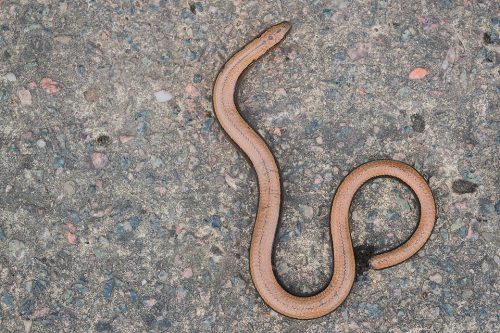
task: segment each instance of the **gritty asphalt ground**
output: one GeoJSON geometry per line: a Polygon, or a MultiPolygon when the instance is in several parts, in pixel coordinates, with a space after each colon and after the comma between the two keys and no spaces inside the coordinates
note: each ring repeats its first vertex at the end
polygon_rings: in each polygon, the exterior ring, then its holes
{"type": "MultiPolygon", "coordinates": [[[[391,1],[182,1],[172,0],[128,1],[2,0],[0,4],[0,332],[497,332],[499,327],[499,192],[500,114],[498,106],[500,21],[498,3],[489,0],[391,1]],[[334,313],[312,321],[297,321],[277,314],[264,304],[252,284],[248,267],[248,252],[258,196],[255,174],[247,160],[226,137],[215,120],[211,102],[212,84],[224,61],[269,25],[288,19],[294,25],[287,39],[246,73],[238,93],[240,111],[266,139],[280,164],[285,192],[282,221],[275,253],[275,270],[282,284],[291,292],[309,296],[327,285],[333,270],[328,220],[330,201],[341,179],[352,169],[366,161],[384,158],[401,160],[416,167],[428,181],[436,197],[438,218],[432,237],[419,254],[398,266],[381,271],[368,270],[361,264],[357,280],[347,301],[334,313]]],[[[399,245],[410,235],[418,220],[418,204],[410,189],[395,180],[384,178],[368,182],[355,197],[351,213],[352,238],[361,263],[370,255],[399,245]]]]}

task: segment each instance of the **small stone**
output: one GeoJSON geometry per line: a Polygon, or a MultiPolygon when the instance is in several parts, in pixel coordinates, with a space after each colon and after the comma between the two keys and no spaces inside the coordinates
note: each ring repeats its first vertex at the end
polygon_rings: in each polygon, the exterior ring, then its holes
{"type": "Polygon", "coordinates": [[[200,83],[202,80],[202,75],[198,74],[195,74],[193,78],[193,83],[200,83]]]}
{"type": "Polygon", "coordinates": [[[275,90],[274,94],[279,97],[283,97],[287,95],[287,91],[283,88],[279,88],[275,90]]]}
{"type": "Polygon", "coordinates": [[[21,105],[28,106],[32,104],[32,97],[30,91],[24,88],[21,88],[17,93],[21,103],[21,105]]]}
{"type": "Polygon", "coordinates": [[[24,243],[18,240],[14,239],[9,242],[9,249],[12,255],[18,260],[20,260],[24,258],[26,250],[26,247],[24,243]]]}
{"type": "Polygon", "coordinates": [[[38,139],[36,143],[37,147],[41,148],[45,148],[46,146],[46,142],[42,139],[38,139]]]}
{"type": "Polygon", "coordinates": [[[106,281],[103,287],[103,289],[102,294],[104,298],[109,299],[111,296],[113,292],[115,286],[115,282],[114,278],[109,279],[111,280],[106,281]]]}
{"type": "Polygon", "coordinates": [[[100,169],[104,168],[107,165],[109,160],[108,159],[107,155],[104,154],[99,152],[94,152],[92,155],[92,163],[95,169],[100,169]]]}
{"type": "Polygon", "coordinates": [[[220,230],[221,226],[221,220],[220,216],[216,215],[213,215],[209,218],[204,220],[204,222],[208,224],[215,229],[216,229],[220,230]]]}
{"type": "Polygon", "coordinates": [[[443,280],[443,279],[442,275],[438,273],[435,273],[433,274],[428,278],[432,281],[438,284],[442,284],[443,280]]]}
{"type": "Polygon", "coordinates": [[[138,125],[136,129],[137,133],[143,135],[148,131],[149,125],[147,121],[141,121],[138,125]]]}
{"type": "Polygon", "coordinates": [[[191,278],[193,276],[193,272],[191,267],[186,268],[183,272],[182,275],[183,278],[191,278]]]}
{"type": "Polygon", "coordinates": [[[189,161],[188,162],[188,169],[190,170],[194,170],[200,164],[200,160],[198,158],[194,157],[190,157],[189,161]]]}
{"type": "Polygon", "coordinates": [[[154,169],[162,169],[164,168],[164,164],[161,158],[156,156],[152,156],[151,159],[151,163],[154,169]]]}
{"type": "Polygon", "coordinates": [[[77,239],[75,235],[69,231],[68,230],[65,234],[68,242],[69,243],[73,245],[77,243],[76,242],[77,239]]]}
{"type": "Polygon", "coordinates": [[[194,22],[195,18],[195,17],[191,11],[189,10],[191,9],[184,8],[181,13],[181,17],[185,22],[190,23],[194,22]]]}
{"type": "Polygon", "coordinates": [[[127,154],[121,157],[121,167],[125,170],[126,170],[130,167],[131,159],[130,161],[130,156],[127,154]]]}
{"type": "Polygon", "coordinates": [[[166,51],[162,53],[160,59],[163,61],[167,61],[171,60],[172,56],[171,52],[170,51],[166,51]]]}
{"type": "Polygon", "coordinates": [[[67,228],[71,231],[74,232],[76,231],[76,227],[71,223],[66,223],[65,226],[67,228]]]}
{"type": "Polygon", "coordinates": [[[63,184],[63,190],[66,195],[71,196],[75,194],[75,184],[73,182],[69,181],[63,184]]]}
{"type": "Polygon", "coordinates": [[[136,302],[139,300],[139,296],[138,295],[135,291],[131,290],[130,292],[129,290],[129,296],[131,301],[135,303],[136,302]]]}
{"type": "Polygon", "coordinates": [[[462,179],[457,179],[459,180],[455,180],[452,184],[452,188],[453,192],[460,194],[472,193],[476,191],[478,185],[469,181],[462,179]]]}
{"type": "Polygon", "coordinates": [[[450,47],[447,52],[445,59],[442,64],[441,67],[442,70],[445,70],[449,68],[449,66],[454,64],[456,59],[456,53],[454,48],[452,47],[450,47]]]}
{"type": "Polygon", "coordinates": [[[279,241],[282,242],[286,242],[290,241],[291,237],[291,232],[289,232],[283,231],[285,232],[280,232],[279,236],[278,237],[279,241]]]}
{"type": "Polygon", "coordinates": [[[150,66],[153,62],[149,57],[145,56],[141,59],[141,63],[142,61],[143,65],[148,66],[150,66]]]}
{"type": "Polygon", "coordinates": [[[499,266],[500,268],[500,257],[496,255],[494,256],[494,260],[498,267],[499,266]]]}
{"type": "Polygon", "coordinates": [[[191,3],[190,8],[191,12],[194,14],[198,13],[203,11],[203,4],[199,2],[196,2],[192,4],[191,3]]]}
{"type": "Polygon", "coordinates": [[[324,17],[328,18],[332,17],[333,13],[332,9],[328,8],[322,10],[324,11],[322,12],[324,17]]]}
{"type": "Polygon", "coordinates": [[[424,68],[418,67],[414,69],[409,73],[409,79],[414,80],[422,79],[423,78],[429,74],[428,70],[424,68]]]}
{"type": "Polygon", "coordinates": [[[46,92],[51,94],[55,94],[59,91],[59,87],[58,83],[50,78],[46,77],[40,81],[40,85],[46,92]]]}
{"type": "Polygon", "coordinates": [[[79,75],[84,76],[86,72],[86,69],[84,65],[80,64],[78,66],[77,64],[76,71],[77,71],[79,75]]]}
{"type": "Polygon", "coordinates": [[[458,230],[463,227],[464,227],[464,221],[460,218],[458,218],[450,227],[450,231],[454,232],[458,230]]]}
{"type": "Polygon", "coordinates": [[[64,168],[65,162],[63,158],[58,156],[55,156],[52,162],[52,165],[54,169],[64,168]]]}
{"type": "Polygon", "coordinates": [[[491,214],[495,212],[495,208],[492,202],[487,198],[481,198],[478,200],[479,202],[480,211],[486,214],[491,214]]]}
{"type": "Polygon", "coordinates": [[[16,75],[13,73],[7,73],[4,77],[7,81],[14,82],[17,80],[16,75]]]}
{"type": "Polygon", "coordinates": [[[67,45],[71,42],[72,38],[71,36],[63,35],[59,36],[54,37],[54,40],[63,44],[67,45]]]}
{"type": "Polygon", "coordinates": [[[163,282],[167,280],[168,279],[168,275],[166,271],[165,270],[161,270],[158,275],[158,279],[163,282]]]}
{"type": "Polygon", "coordinates": [[[123,236],[123,234],[124,234],[126,230],[125,231],[125,227],[123,223],[119,223],[115,226],[114,231],[118,236],[119,237],[123,236]]]}
{"type": "Polygon", "coordinates": [[[98,239],[98,241],[103,248],[107,248],[109,245],[109,240],[106,238],[102,236],[101,235],[98,239]]]}
{"type": "Polygon", "coordinates": [[[183,58],[188,61],[193,61],[197,59],[199,55],[197,52],[191,50],[187,50],[183,55],[183,58]]]}
{"type": "Polygon", "coordinates": [[[409,95],[410,91],[411,90],[407,87],[402,87],[402,88],[398,90],[398,94],[403,97],[405,97],[409,95]]]}
{"type": "Polygon", "coordinates": [[[1,301],[6,307],[11,308],[13,305],[13,300],[14,300],[12,295],[10,294],[4,294],[0,299],[1,301]]]}
{"type": "Polygon", "coordinates": [[[127,232],[128,231],[136,230],[139,226],[142,220],[140,217],[136,216],[131,216],[124,225],[127,232]]]}
{"type": "Polygon", "coordinates": [[[440,311],[439,307],[434,307],[430,309],[429,316],[430,319],[435,319],[439,317],[440,311]]]}
{"type": "Polygon", "coordinates": [[[239,188],[238,187],[236,183],[236,180],[230,176],[228,175],[227,174],[224,178],[226,182],[231,188],[235,189],[239,188]]]}
{"type": "Polygon", "coordinates": [[[463,86],[465,86],[467,82],[466,83],[467,79],[467,73],[464,71],[462,71],[459,78],[460,82],[463,86]]]}
{"type": "Polygon", "coordinates": [[[112,213],[113,209],[113,207],[112,206],[108,206],[104,209],[100,210],[95,210],[91,212],[91,216],[94,217],[100,218],[106,216],[110,215],[112,213]]]}
{"type": "Polygon", "coordinates": [[[103,254],[101,249],[97,247],[94,247],[93,249],[93,253],[97,259],[98,259],[102,258],[103,254]]]}
{"type": "Polygon", "coordinates": [[[490,268],[490,267],[487,261],[485,260],[484,260],[481,265],[481,269],[483,273],[486,273],[490,268]]]}
{"type": "Polygon", "coordinates": [[[351,47],[347,52],[348,55],[351,60],[355,61],[365,57],[368,55],[370,48],[370,44],[366,43],[357,43],[351,47]]]}
{"type": "Polygon", "coordinates": [[[399,220],[401,217],[401,216],[398,212],[391,208],[389,208],[385,213],[385,217],[390,220],[393,221],[399,220]]]}
{"type": "Polygon", "coordinates": [[[0,90],[0,102],[3,102],[8,100],[10,96],[10,92],[9,92],[6,90],[0,90]]]}
{"type": "Polygon", "coordinates": [[[47,286],[47,281],[36,279],[35,279],[32,284],[32,292],[35,294],[40,294],[44,292],[46,290],[47,286]]]}
{"type": "Polygon", "coordinates": [[[157,101],[161,103],[166,102],[172,99],[172,95],[168,92],[164,90],[160,90],[160,91],[154,93],[154,95],[157,101]]]}
{"type": "Polygon", "coordinates": [[[143,301],[145,305],[150,306],[148,307],[153,307],[157,302],[157,300],[153,298],[149,298],[151,299],[145,300],[143,301]]]}
{"type": "Polygon", "coordinates": [[[305,205],[300,204],[299,207],[299,208],[301,212],[305,218],[310,219],[313,217],[314,211],[312,207],[305,205]]]}
{"type": "Polygon", "coordinates": [[[24,332],[26,333],[30,333],[32,328],[33,322],[33,315],[31,315],[29,320],[22,320],[24,327],[24,332]]]}
{"type": "Polygon", "coordinates": [[[425,129],[425,121],[423,117],[419,114],[415,114],[411,116],[412,126],[412,127],[414,131],[419,133],[423,133],[425,129]]]}
{"type": "Polygon", "coordinates": [[[451,317],[452,316],[454,311],[453,306],[447,303],[445,303],[441,305],[441,310],[443,310],[445,314],[451,317]]]}
{"type": "Polygon", "coordinates": [[[305,133],[308,135],[310,135],[314,133],[318,130],[319,126],[319,122],[316,120],[312,120],[307,127],[306,126],[305,133]]]}
{"type": "Polygon", "coordinates": [[[128,135],[122,135],[120,136],[119,137],[119,141],[122,143],[126,143],[134,139],[135,137],[136,136],[128,135]]]}
{"type": "Polygon", "coordinates": [[[109,333],[113,332],[113,328],[111,324],[108,322],[100,321],[96,323],[96,324],[94,327],[96,332],[109,333]]]}
{"type": "Polygon", "coordinates": [[[19,308],[19,314],[24,318],[32,314],[33,311],[35,306],[35,301],[32,299],[28,299],[24,301],[19,308]]]}
{"type": "Polygon", "coordinates": [[[365,307],[369,315],[376,318],[380,317],[382,313],[382,311],[378,305],[376,304],[374,304],[366,303],[365,307]]]}
{"type": "Polygon", "coordinates": [[[469,290],[465,290],[462,294],[462,298],[465,299],[470,299],[473,295],[474,294],[472,290],[468,289],[469,290]]]}
{"type": "Polygon", "coordinates": [[[186,85],[185,90],[187,96],[191,98],[195,98],[200,96],[200,94],[197,88],[193,85],[189,83],[189,84],[186,85]]]}
{"type": "Polygon", "coordinates": [[[98,95],[96,89],[91,89],[93,88],[89,89],[84,92],[84,96],[85,100],[92,103],[97,101],[98,97],[98,95]]]}
{"type": "Polygon", "coordinates": [[[302,232],[302,224],[299,222],[297,222],[295,226],[294,231],[296,236],[300,236],[302,232]]]}

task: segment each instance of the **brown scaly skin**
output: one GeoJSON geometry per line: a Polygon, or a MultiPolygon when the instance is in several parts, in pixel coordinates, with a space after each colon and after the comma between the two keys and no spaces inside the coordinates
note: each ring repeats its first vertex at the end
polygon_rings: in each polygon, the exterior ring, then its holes
{"type": "Polygon", "coordinates": [[[404,163],[391,160],[381,160],[369,162],[354,169],[340,184],[333,199],[330,218],[331,234],[333,244],[334,274],[327,288],[315,295],[307,297],[301,297],[293,295],[284,290],[277,281],[272,268],[272,250],[280,213],[281,191],[279,169],[271,151],[265,142],[248,124],[240,115],[235,104],[235,92],[238,80],[245,69],[283,39],[291,27],[291,23],[283,22],[269,28],[238,52],[224,65],[215,82],[213,92],[213,103],[217,119],[227,134],[249,158],[257,174],[259,191],[259,199],[258,210],[250,248],[250,267],[253,283],[264,301],[272,308],[283,315],[299,319],[310,319],[320,317],[333,311],[342,304],[351,290],[355,277],[355,261],[348,220],[350,204],[356,192],[367,180],[382,176],[395,177],[408,185],[415,193],[420,203],[420,221],[413,235],[402,245],[388,252],[374,256],[370,261],[371,268],[380,269],[399,264],[414,255],[426,242],[430,236],[434,226],[436,215],[435,204],[431,190],[423,178],[415,169],[404,163]]]}

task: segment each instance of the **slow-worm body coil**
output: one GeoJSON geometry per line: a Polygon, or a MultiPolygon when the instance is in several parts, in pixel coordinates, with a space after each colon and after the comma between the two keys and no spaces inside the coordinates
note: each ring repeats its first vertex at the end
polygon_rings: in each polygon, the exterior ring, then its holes
{"type": "Polygon", "coordinates": [[[238,112],[235,101],[235,95],[238,79],[245,69],[283,39],[291,27],[291,23],[283,22],[269,28],[229,59],[220,72],[215,82],[213,90],[213,104],[217,119],[226,133],[248,157],[257,174],[259,193],[258,209],[250,247],[250,269],[253,282],[262,299],[274,310],[286,316],[301,319],[312,319],[328,314],[341,305],[351,290],[355,277],[355,261],[348,220],[350,205],[357,190],[368,180],[376,177],[387,176],[397,178],[409,186],[415,194],[420,204],[420,221],[412,236],[400,246],[390,251],[375,256],[369,261],[372,268],[381,269],[401,263],[416,253],[425,243],[430,236],[434,226],[436,213],[432,192],[424,179],[415,169],[404,163],[391,160],[379,160],[366,163],[356,168],[341,182],[333,199],[330,218],[331,235],[333,244],[334,272],[331,280],[324,290],[313,296],[301,297],[289,293],[279,284],[273,272],[272,263],[273,244],[280,215],[281,189],[279,169],[271,151],[261,136],[257,134],[238,112]]]}

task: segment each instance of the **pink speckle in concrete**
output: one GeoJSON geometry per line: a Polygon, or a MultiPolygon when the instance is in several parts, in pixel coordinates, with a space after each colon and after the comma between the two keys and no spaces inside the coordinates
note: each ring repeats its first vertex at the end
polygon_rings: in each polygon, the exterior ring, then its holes
{"type": "Polygon", "coordinates": [[[48,93],[52,94],[56,94],[59,90],[59,84],[55,81],[50,78],[46,77],[40,81],[40,86],[48,93]]]}
{"type": "Polygon", "coordinates": [[[185,89],[185,91],[188,97],[191,98],[195,98],[200,96],[198,89],[191,84],[188,84],[185,89]]]}
{"type": "Polygon", "coordinates": [[[157,302],[157,300],[153,298],[151,298],[147,300],[146,299],[145,304],[150,307],[154,306],[157,302]]]}
{"type": "Polygon", "coordinates": [[[32,104],[32,97],[30,91],[24,88],[21,88],[17,93],[21,103],[21,105],[28,106],[32,104]]]}
{"type": "Polygon", "coordinates": [[[366,43],[358,43],[349,48],[347,52],[347,53],[350,59],[354,61],[355,61],[365,57],[368,55],[370,48],[370,44],[366,43]]]}
{"type": "Polygon", "coordinates": [[[414,80],[421,79],[428,75],[429,73],[427,69],[419,67],[418,67],[414,69],[409,73],[409,79],[414,80]]]}
{"type": "Polygon", "coordinates": [[[104,209],[91,212],[91,216],[94,217],[98,217],[98,218],[110,215],[113,210],[113,207],[111,206],[109,206],[104,209]]]}
{"type": "Polygon", "coordinates": [[[191,267],[186,268],[183,272],[182,275],[183,278],[191,278],[193,276],[193,272],[191,267]]]}
{"type": "Polygon", "coordinates": [[[92,165],[97,169],[101,169],[105,167],[108,163],[109,162],[108,158],[105,154],[98,152],[94,152],[91,159],[92,161],[92,165]]]}
{"type": "Polygon", "coordinates": [[[134,139],[135,137],[136,136],[128,135],[120,135],[119,137],[119,141],[122,143],[126,143],[134,139]]]}
{"type": "Polygon", "coordinates": [[[71,231],[74,232],[76,231],[76,227],[71,223],[66,223],[66,227],[71,231]]]}
{"type": "Polygon", "coordinates": [[[70,244],[76,244],[76,241],[77,239],[75,235],[69,231],[67,231],[66,234],[65,233],[67,239],[70,244]]]}
{"type": "Polygon", "coordinates": [[[50,310],[49,307],[45,306],[43,307],[41,307],[34,310],[32,316],[31,314],[31,319],[36,319],[42,317],[44,317],[48,315],[50,310]]]}

